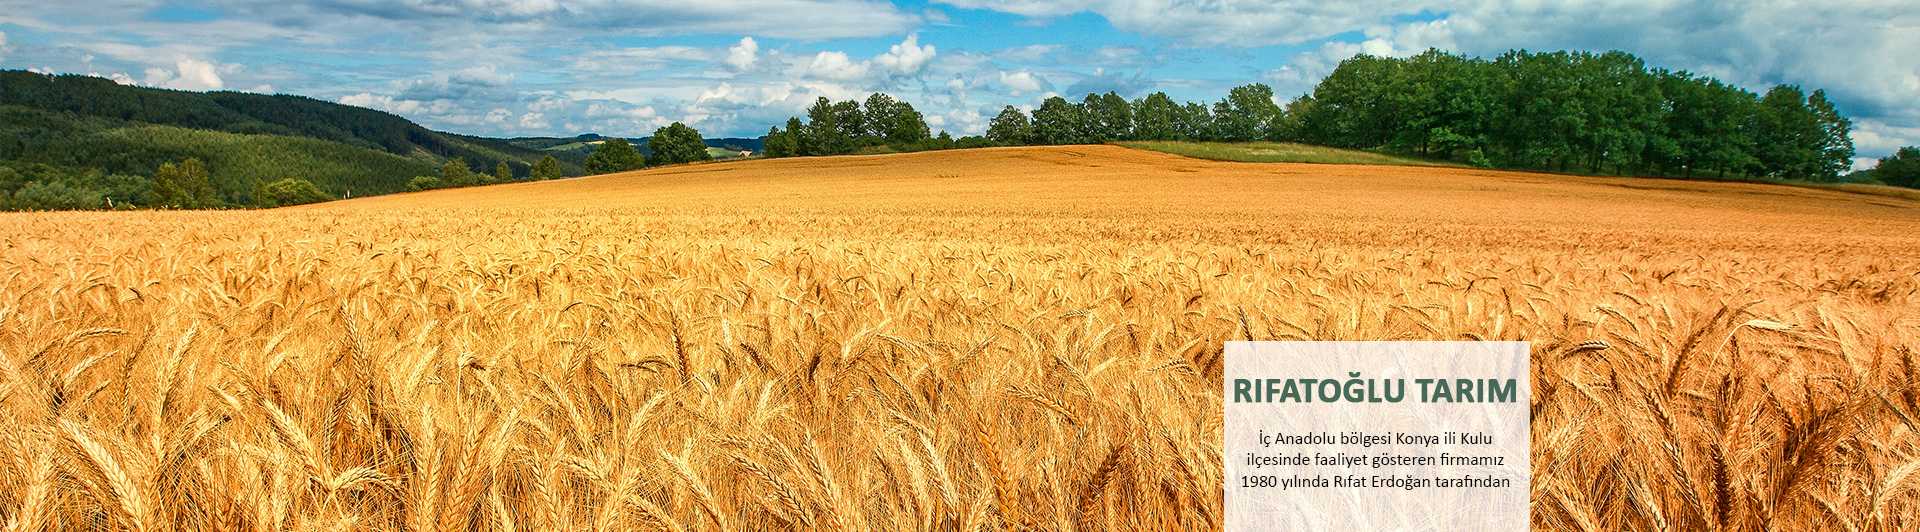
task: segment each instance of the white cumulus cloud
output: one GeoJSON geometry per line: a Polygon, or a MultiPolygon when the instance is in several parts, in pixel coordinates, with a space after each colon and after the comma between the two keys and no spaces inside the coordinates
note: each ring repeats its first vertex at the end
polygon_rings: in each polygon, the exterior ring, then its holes
{"type": "Polygon", "coordinates": [[[1031,71],[1019,71],[1017,72],[1003,72],[999,73],[1000,83],[1012,91],[1016,96],[1023,92],[1035,92],[1044,90],[1048,85],[1044,79],[1036,76],[1031,71]]]}
{"type": "Polygon", "coordinates": [[[509,85],[514,79],[513,73],[499,73],[496,67],[490,65],[465,68],[448,74],[448,80],[452,82],[469,85],[495,87],[509,85]]]}
{"type": "Polygon", "coordinates": [[[934,46],[930,44],[923,46],[917,44],[917,34],[911,34],[902,43],[891,46],[889,51],[873,58],[873,63],[889,72],[904,75],[912,75],[918,73],[922,67],[934,58],[937,54],[934,46]]]}
{"type": "Polygon", "coordinates": [[[758,59],[757,54],[759,48],[758,44],[751,36],[744,37],[735,45],[729,48],[724,62],[735,71],[744,71],[752,69],[758,59]]]}
{"type": "Polygon", "coordinates": [[[148,69],[149,84],[173,89],[195,91],[211,91],[224,89],[225,85],[218,72],[219,68],[211,62],[189,59],[176,62],[177,74],[161,69],[148,69]]]}
{"type": "Polygon", "coordinates": [[[867,77],[869,70],[866,62],[855,62],[846,53],[837,51],[819,52],[807,67],[806,72],[812,78],[839,81],[854,81],[861,80],[867,77]]]}

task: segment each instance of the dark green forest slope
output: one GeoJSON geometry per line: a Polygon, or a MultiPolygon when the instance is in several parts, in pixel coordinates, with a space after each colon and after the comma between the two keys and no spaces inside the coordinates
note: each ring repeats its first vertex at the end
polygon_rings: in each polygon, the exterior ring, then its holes
{"type": "Polygon", "coordinates": [[[390,113],[296,96],[219,92],[200,93],[119,85],[108,79],[75,75],[50,76],[24,71],[0,71],[0,210],[147,206],[152,199],[146,191],[161,165],[197,158],[207,166],[215,206],[250,206],[262,203],[254,194],[262,185],[289,178],[307,181],[333,197],[401,192],[412,177],[440,173],[444,162],[458,159],[480,172],[491,173],[502,161],[521,179],[540,158],[554,154],[564,175],[580,175],[582,158],[519,146],[504,140],[436,132],[390,113]]]}

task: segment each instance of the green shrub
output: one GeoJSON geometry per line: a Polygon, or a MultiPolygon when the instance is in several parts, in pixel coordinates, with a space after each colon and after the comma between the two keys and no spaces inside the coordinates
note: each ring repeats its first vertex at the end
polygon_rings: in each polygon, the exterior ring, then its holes
{"type": "Polygon", "coordinates": [[[290,178],[286,178],[269,184],[264,185],[260,191],[256,192],[256,196],[261,206],[269,208],[332,201],[334,197],[322,191],[312,183],[304,180],[290,178]]]}
{"type": "Polygon", "coordinates": [[[406,189],[409,191],[421,191],[442,188],[444,184],[440,177],[424,175],[412,178],[407,184],[406,189]]]}
{"type": "Polygon", "coordinates": [[[104,206],[101,192],[68,186],[58,182],[34,181],[28,183],[15,193],[11,203],[12,208],[18,210],[59,210],[96,209],[104,206]]]}

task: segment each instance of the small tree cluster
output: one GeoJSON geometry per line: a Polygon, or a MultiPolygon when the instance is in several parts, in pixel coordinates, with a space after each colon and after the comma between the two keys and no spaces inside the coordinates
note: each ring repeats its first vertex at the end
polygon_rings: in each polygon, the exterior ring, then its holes
{"type": "Polygon", "coordinates": [[[156,172],[152,182],[150,196],[154,207],[189,209],[211,208],[215,206],[214,191],[205,166],[198,158],[189,158],[178,165],[171,163],[163,163],[156,172]]]}
{"type": "Polygon", "coordinates": [[[262,207],[272,208],[322,202],[335,200],[333,196],[322,191],[312,183],[301,179],[287,178],[271,183],[262,185],[255,191],[255,201],[262,207]]]}
{"type": "Polygon", "coordinates": [[[417,191],[444,188],[458,188],[494,184],[512,179],[511,167],[503,162],[496,166],[495,171],[492,175],[474,172],[463,159],[455,158],[443,162],[441,173],[437,176],[416,176],[407,183],[407,191],[417,191]]]}
{"type": "Polygon", "coordinates": [[[1920,148],[1909,146],[1900,148],[1894,155],[1879,159],[1877,166],[1870,171],[1871,176],[1881,182],[1888,185],[1912,188],[1920,188],[1920,148]]]}
{"type": "Polygon", "coordinates": [[[29,164],[17,169],[0,165],[0,210],[70,210],[112,208],[119,209],[144,206],[150,193],[150,181],[137,176],[105,175],[94,169],[79,171],[42,164],[29,164]]]}
{"type": "Polygon", "coordinates": [[[1007,105],[989,124],[987,138],[995,143],[1048,145],[1097,143],[1132,140],[1169,141],[1221,141],[1238,142],[1283,139],[1283,110],[1274,102],[1272,88],[1257,83],[1233,88],[1227,97],[1211,107],[1202,104],[1177,102],[1161,91],[1130,101],[1114,92],[1086,95],[1078,104],[1057,96],[1045,100],[1029,114],[1007,105]]]}
{"type": "Polygon", "coordinates": [[[563,177],[557,161],[552,155],[547,155],[534,164],[529,173],[529,180],[538,181],[557,179],[563,177]]]}
{"type": "Polygon", "coordinates": [[[852,153],[864,149],[886,146],[898,151],[923,149],[923,145],[934,139],[923,116],[909,103],[897,100],[884,93],[874,93],[863,103],[851,100],[837,103],[821,96],[807,112],[807,122],[803,124],[797,117],[789,119],[784,131],[777,127],[770,129],[766,139],[766,154],[770,157],[835,155],[852,153]]]}
{"type": "Polygon", "coordinates": [[[496,165],[493,178],[493,181],[497,183],[505,183],[514,181],[514,174],[510,165],[505,161],[501,161],[496,165]]]}
{"type": "Polygon", "coordinates": [[[587,158],[585,162],[585,168],[588,175],[597,175],[645,169],[646,161],[631,145],[625,138],[613,138],[601,142],[587,158]]]}

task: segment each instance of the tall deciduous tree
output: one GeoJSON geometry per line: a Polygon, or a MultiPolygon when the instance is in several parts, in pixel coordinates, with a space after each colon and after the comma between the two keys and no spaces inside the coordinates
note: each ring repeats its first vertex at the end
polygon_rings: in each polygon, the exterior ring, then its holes
{"type": "Polygon", "coordinates": [[[862,110],[865,121],[861,128],[862,132],[856,136],[864,136],[878,138],[887,138],[892,135],[894,129],[899,119],[898,101],[886,94],[876,92],[866,99],[862,110]]]}
{"type": "Polygon", "coordinates": [[[655,166],[713,160],[699,131],[679,122],[675,122],[670,125],[657,129],[649,141],[651,155],[647,157],[647,165],[655,166]]]}
{"type": "Polygon", "coordinates": [[[989,140],[1005,144],[1026,144],[1030,142],[1031,133],[1031,124],[1026,114],[1013,106],[1007,104],[996,117],[991,120],[986,135],[989,140]]]}
{"type": "Polygon", "coordinates": [[[513,173],[510,165],[506,161],[502,161],[496,165],[493,178],[496,183],[504,183],[513,181],[513,173]]]}
{"type": "Polygon", "coordinates": [[[1311,95],[1303,94],[1288,102],[1279,120],[1270,126],[1269,139],[1275,141],[1318,143],[1317,139],[1308,138],[1310,134],[1316,130],[1315,124],[1309,120],[1315,118],[1314,107],[1316,103],[1311,95]]]}
{"type": "Polygon", "coordinates": [[[1823,90],[1815,90],[1808,98],[1807,106],[1819,127],[1821,134],[1819,138],[1821,154],[1813,169],[1811,178],[1823,181],[1836,181],[1840,175],[1851,167],[1855,150],[1850,137],[1851,121],[1840,114],[1831,102],[1827,99],[1823,90]]]}
{"type": "Polygon", "coordinates": [[[1156,92],[1133,103],[1134,132],[1133,137],[1139,140],[1180,140],[1176,126],[1179,112],[1179,105],[1163,92],[1156,92]]]}
{"type": "Polygon", "coordinates": [[[770,128],[763,142],[765,156],[771,158],[798,156],[796,140],[792,133],[782,131],[776,126],[770,128]]]}
{"type": "Polygon", "coordinates": [[[787,122],[785,132],[793,141],[793,154],[799,156],[818,155],[813,139],[808,132],[805,125],[796,117],[790,117],[787,122]]]}
{"type": "Polygon", "coordinates": [[[1346,148],[1366,148],[1384,145],[1397,129],[1387,114],[1389,107],[1385,101],[1389,84],[1400,64],[1396,60],[1361,54],[1343,61],[1316,86],[1312,95],[1316,104],[1312,110],[1324,116],[1307,118],[1322,125],[1322,130],[1317,135],[1325,144],[1346,148]]]}
{"type": "Polygon", "coordinates": [[[857,104],[849,101],[852,113],[847,113],[845,108],[836,106],[832,101],[825,97],[819,97],[807,111],[808,121],[805,129],[808,133],[808,138],[806,155],[836,155],[850,153],[854,148],[854,141],[848,130],[856,130],[862,127],[857,104]]]}
{"type": "Polygon", "coordinates": [[[1205,104],[1189,102],[1181,107],[1176,115],[1176,138],[1180,139],[1201,141],[1206,140],[1214,140],[1212,125],[1213,121],[1210,111],[1205,104]]]}
{"type": "Polygon", "coordinates": [[[621,138],[607,139],[598,145],[593,153],[588,156],[585,162],[586,171],[590,175],[614,173],[643,169],[646,165],[645,161],[626,139],[621,138]]]}
{"type": "Polygon", "coordinates": [[[833,104],[831,108],[833,114],[841,136],[852,141],[848,149],[842,153],[849,153],[858,147],[858,140],[867,136],[868,128],[868,120],[860,105],[860,102],[849,100],[833,104]]]}
{"type": "Polygon", "coordinates": [[[1268,126],[1279,119],[1282,110],[1273,100],[1271,87],[1258,83],[1232,88],[1225,99],[1215,104],[1213,112],[1217,139],[1232,142],[1244,142],[1266,139],[1268,126]]]}
{"type": "Polygon", "coordinates": [[[1757,142],[1756,151],[1764,175],[1783,178],[1806,179],[1813,177],[1823,154],[1822,141],[1825,135],[1819,120],[1808,106],[1803,91],[1795,85],[1782,85],[1771,88],[1760,100],[1756,123],[1757,142]]]}
{"type": "Polygon", "coordinates": [[[1750,167],[1758,162],[1744,149],[1751,144],[1750,129],[1744,127],[1751,115],[1753,94],[1725,85],[1713,78],[1695,77],[1692,73],[1657,71],[1659,90],[1666,97],[1668,111],[1664,118],[1663,135],[1653,141],[1650,156],[1658,160],[1664,171],[1690,177],[1696,172],[1722,172],[1750,167]]]}
{"type": "Polygon", "coordinates": [[[1089,128],[1088,141],[1101,142],[1133,139],[1134,133],[1135,121],[1130,103],[1116,93],[1111,91],[1103,95],[1088,94],[1082,105],[1087,115],[1086,119],[1089,128]]]}
{"type": "Polygon", "coordinates": [[[897,101],[893,106],[892,122],[887,130],[886,139],[888,143],[896,145],[911,144],[931,139],[930,129],[923,115],[914,108],[910,103],[903,101],[897,101]]]}
{"type": "Polygon", "coordinates": [[[1054,96],[1043,101],[1040,107],[1033,110],[1033,139],[1036,144],[1051,145],[1079,144],[1087,142],[1082,130],[1084,119],[1084,113],[1081,107],[1073,104],[1058,96],[1054,96]]]}

